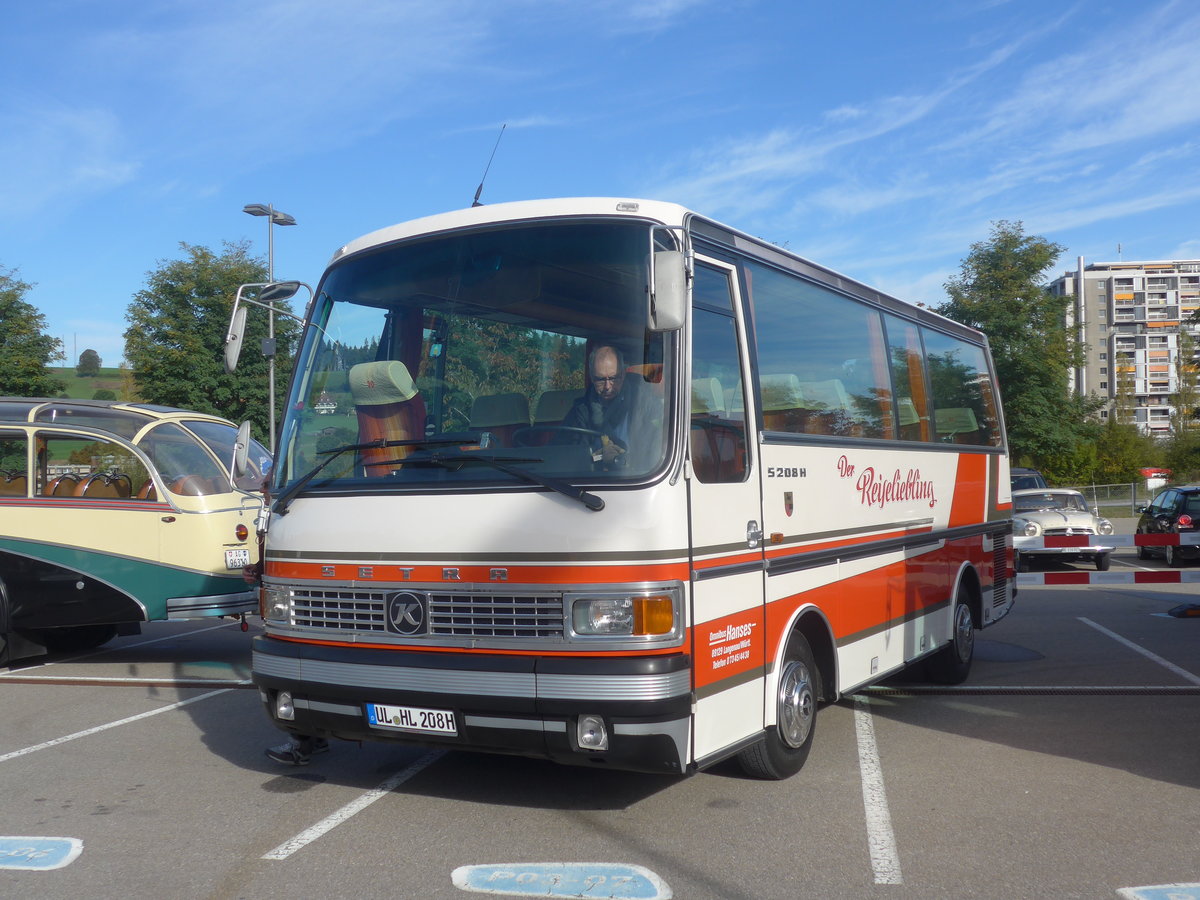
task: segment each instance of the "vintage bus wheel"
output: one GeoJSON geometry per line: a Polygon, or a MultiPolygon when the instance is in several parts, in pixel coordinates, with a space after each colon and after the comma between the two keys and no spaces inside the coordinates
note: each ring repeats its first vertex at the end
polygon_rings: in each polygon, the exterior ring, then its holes
{"type": "Polygon", "coordinates": [[[116,636],[116,626],[109,624],[95,624],[42,630],[38,637],[49,650],[57,652],[76,652],[93,649],[102,645],[116,636]]]}
{"type": "Polygon", "coordinates": [[[944,684],[959,684],[966,680],[973,660],[975,629],[974,615],[961,587],[955,601],[952,638],[948,644],[928,659],[926,671],[930,680],[944,684]]]}
{"type": "Polygon", "coordinates": [[[803,635],[797,632],[789,640],[777,687],[776,704],[777,724],[768,728],[763,740],[741,752],[738,757],[743,770],[752,777],[777,780],[789,777],[800,770],[807,758],[814,738],[818,700],[821,692],[820,679],[809,644],[803,635]]]}

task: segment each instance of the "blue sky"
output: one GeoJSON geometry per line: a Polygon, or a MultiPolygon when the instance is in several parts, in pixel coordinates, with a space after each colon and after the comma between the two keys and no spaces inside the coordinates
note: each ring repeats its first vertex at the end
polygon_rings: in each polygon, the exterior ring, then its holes
{"type": "Polygon", "coordinates": [[[1200,257],[1200,52],[1200,6],[1186,0],[1049,0],[426,0],[45,0],[8,7],[0,37],[0,264],[36,286],[27,296],[65,347],[70,365],[90,347],[110,366],[121,361],[128,303],[161,261],[181,258],[180,242],[220,249],[223,241],[248,239],[267,257],[266,221],[240,212],[246,203],[269,203],[295,217],[299,225],[275,230],[275,275],[315,283],[332,253],[350,239],[388,224],[469,205],[502,125],[508,124],[483,190],[483,202],[558,196],[623,196],[673,200],[910,300],[938,304],[972,242],[986,239],[992,220],[1013,219],[1067,247],[1055,272],[1092,259],[1163,259],[1200,257]]]}

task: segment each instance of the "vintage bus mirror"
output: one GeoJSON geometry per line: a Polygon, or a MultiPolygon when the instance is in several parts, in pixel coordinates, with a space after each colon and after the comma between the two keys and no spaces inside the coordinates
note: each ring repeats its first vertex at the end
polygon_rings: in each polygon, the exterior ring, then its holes
{"type": "Polygon", "coordinates": [[[291,299],[299,290],[302,282],[296,281],[288,281],[286,282],[277,282],[269,284],[262,290],[257,299],[262,304],[270,305],[274,303],[291,299]]]}
{"type": "Polygon", "coordinates": [[[652,331],[666,331],[681,328],[685,320],[687,304],[686,293],[686,276],[683,252],[676,250],[656,250],[652,255],[652,287],[648,315],[648,328],[652,331]]]}
{"type": "Polygon", "coordinates": [[[240,355],[245,330],[248,307],[241,306],[234,310],[225,343],[224,354],[225,371],[231,374],[235,371],[240,355]]]}
{"type": "Polygon", "coordinates": [[[248,472],[248,455],[250,442],[251,426],[250,421],[244,421],[239,427],[235,441],[233,457],[231,463],[231,486],[236,487],[237,482],[241,480],[248,472]]]}

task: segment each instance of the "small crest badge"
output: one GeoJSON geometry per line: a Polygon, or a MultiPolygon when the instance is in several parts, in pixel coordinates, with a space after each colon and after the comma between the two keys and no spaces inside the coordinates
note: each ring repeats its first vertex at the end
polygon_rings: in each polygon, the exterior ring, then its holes
{"type": "Polygon", "coordinates": [[[784,509],[787,516],[792,517],[794,505],[793,502],[793,492],[788,491],[783,494],[784,500],[784,509]]]}

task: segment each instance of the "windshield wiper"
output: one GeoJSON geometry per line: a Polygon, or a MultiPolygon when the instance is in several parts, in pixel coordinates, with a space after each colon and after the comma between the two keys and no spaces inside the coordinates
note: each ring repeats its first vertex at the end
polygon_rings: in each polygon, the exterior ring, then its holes
{"type": "Polygon", "coordinates": [[[303,488],[332,461],[345,452],[367,449],[379,449],[391,447],[416,447],[450,445],[469,445],[478,441],[479,435],[471,431],[461,433],[445,433],[429,438],[394,440],[377,439],[369,442],[349,444],[330,450],[318,451],[318,455],[327,455],[327,458],[283,491],[275,501],[275,511],[280,515],[285,515],[290,503],[303,488]]]}
{"type": "Polygon", "coordinates": [[[410,441],[386,441],[381,438],[374,441],[362,443],[349,444],[330,450],[318,451],[318,455],[327,455],[325,459],[293,483],[276,498],[275,505],[275,512],[280,516],[285,515],[291,502],[307,484],[327,466],[345,452],[367,449],[383,448],[411,443],[410,441]]]}
{"type": "Polygon", "coordinates": [[[578,501],[592,511],[600,511],[606,506],[603,499],[569,482],[537,474],[508,463],[515,462],[544,462],[540,457],[513,457],[501,459],[491,455],[474,455],[463,453],[447,453],[435,451],[426,456],[409,457],[388,461],[387,465],[437,465],[455,472],[467,463],[482,463],[529,483],[544,487],[578,501]]]}

